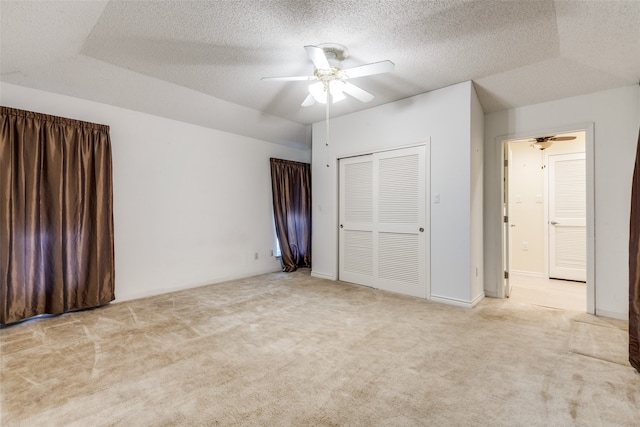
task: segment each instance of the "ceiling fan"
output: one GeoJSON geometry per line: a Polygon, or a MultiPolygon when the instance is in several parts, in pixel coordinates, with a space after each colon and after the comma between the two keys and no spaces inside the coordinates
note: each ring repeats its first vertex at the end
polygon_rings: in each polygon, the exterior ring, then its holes
{"type": "Polygon", "coordinates": [[[531,145],[529,146],[542,150],[548,148],[552,145],[554,141],[564,141],[573,140],[577,138],[574,136],[544,136],[530,139],[531,145]]]}
{"type": "Polygon", "coordinates": [[[329,100],[329,104],[345,99],[345,93],[363,102],[368,102],[374,99],[374,95],[347,81],[351,79],[389,72],[393,70],[395,66],[393,62],[386,60],[345,69],[341,67],[341,62],[348,57],[348,51],[345,46],[331,43],[327,43],[316,46],[309,45],[304,47],[315,68],[313,75],[305,76],[275,77],[262,77],[263,81],[317,81],[309,86],[309,94],[301,104],[303,106],[310,106],[318,102],[324,104],[329,100]]]}

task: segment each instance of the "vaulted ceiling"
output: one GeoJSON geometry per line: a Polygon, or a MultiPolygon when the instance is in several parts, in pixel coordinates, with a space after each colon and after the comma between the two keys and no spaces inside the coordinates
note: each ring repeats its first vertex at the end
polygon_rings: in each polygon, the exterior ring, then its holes
{"type": "Polygon", "coordinates": [[[394,72],[356,79],[352,82],[376,96],[369,104],[350,98],[333,106],[332,116],[342,115],[472,79],[485,112],[538,103],[637,83],[640,79],[640,1],[414,1],[402,0],[174,1],[1,1],[0,81],[154,113],[158,101],[149,95],[155,80],[165,81],[222,101],[231,108],[241,107],[303,125],[324,120],[324,106],[300,107],[308,92],[309,82],[264,82],[261,76],[312,75],[314,68],[302,46],[333,42],[347,46],[351,54],[342,64],[344,68],[389,59],[396,64],[394,72]]]}

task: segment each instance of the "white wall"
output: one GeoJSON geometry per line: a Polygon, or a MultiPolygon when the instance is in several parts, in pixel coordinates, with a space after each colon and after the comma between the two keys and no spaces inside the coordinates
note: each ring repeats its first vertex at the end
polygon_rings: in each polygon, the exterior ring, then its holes
{"type": "Polygon", "coordinates": [[[310,162],[310,151],[298,149],[103,104],[3,83],[0,83],[0,104],[7,106],[109,125],[112,145],[116,272],[116,297],[119,301],[278,270],[279,262],[270,255],[274,245],[269,157],[310,162]],[[256,251],[260,259],[254,260],[256,251]]]}
{"type": "Polygon", "coordinates": [[[484,256],[483,239],[483,186],[484,124],[484,113],[474,87],[472,85],[471,90],[471,147],[470,151],[471,159],[470,193],[471,209],[470,215],[471,225],[471,263],[470,267],[471,287],[471,301],[477,302],[484,297],[484,271],[483,260],[484,256]]]}
{"type": "Polygon", "coordinates": [[[485,231],[485,292],[489,295],[500,295],[502,282],[500,275],[501,255],[501,207],[500,184],[501,170],[500,159],[501,141],[509,136],[529,136],[572,127],[579,129],[589,123],[594,123],[595,211],[595,306],[596,314],[626,319],[628,311],[628,237],[631,185],[640,117],[640,88],[635,85],[616,89],[488,114],[485,117],[485,155],[484,159],[485,231]]]}
{"type": "Polygon", "coordinates": [[[4,82],[84,99],[104,104],[122,107],[129,110],[143,112],[157,116],[257,139],[304,149],[311,149],[311,126],[300,124],[196,91],[185,87],[148,76],[83,55],[79,55],[31,69],[27,72],[8,73],[1,76],[4,82]],[[78,68],[86,71],[80,75],[77,72],[78,68]],[[135,96],[129,96],[132,92],[135,96]]]}
{"type": "MultiPolygon", "coordinates": [[[[430,141],[431,170],[430,177],[430,195],[440,194],[440,204],[429,203],[431,219],[431,297],[469,306],[473,299],[470,275],[476,264],[480,270],[482,261],[472,260],[471,247],[471,148],[471,119],[472,99],[475,95],[471,81],[459,84],[352,114],[330,119],[329,147],[325,146],[326,122],[314,123],[312,131],[313,149],[312,184],[313,198],[313,275],[336,280],[338,273],[338,245],[337,241],[338,219],[338,181],[337,158],[423,143],[430,141]]],[[[474,114],[478,113],[479,103],[473,103],[474,114]]],[[[480,248],[482,232],[476,232],[480,248]]]]}

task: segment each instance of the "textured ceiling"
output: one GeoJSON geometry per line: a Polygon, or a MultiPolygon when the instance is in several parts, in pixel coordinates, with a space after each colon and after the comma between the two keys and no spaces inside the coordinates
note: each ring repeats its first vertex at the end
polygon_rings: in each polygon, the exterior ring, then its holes
{"type": "MultiPolygon", "coordinates": [[[[393,73],[353,79],[354,83],[376,95],[375,101],[365,104],[351,98],[334,105],[332,116],[345,114],[473,79],[485,112],[526,105],[637,83],[640,79],[640,1],[409,1],[401,0],[361,1],[298,0],[286,1],[53,1],[31,2],[2,0],[0,70],[2,81],[144,111],[145,87],[140,77],[148,76],[182,86],[209,96],[301,124],[324,120],[324,106],[299,107],[307,92],[308,82],[261,82],[261,76],[308,75],[314,70],[302,46],[336,42],[348,46],[351,56],[343,62],[344,68],[387,59],[397,64],[393,73]]],[[[150,104],[147,110],[161,109],[150,104]]]]}

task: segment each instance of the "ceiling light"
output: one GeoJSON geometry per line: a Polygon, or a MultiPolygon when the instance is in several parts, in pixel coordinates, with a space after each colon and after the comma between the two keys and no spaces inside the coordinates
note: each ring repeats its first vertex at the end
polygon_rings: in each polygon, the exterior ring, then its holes
{"type": "Polygon", "coordinates": [[[323,104],[327,104],[327,89],[328,87],[332,97],[332,103],[335,103],[345,99],[343,91],[344,82],[340,80],[333,80],[326,83],[322,81],[317,82],[309,86],[309,91],[316,101],[323,104]]]}
{"type": "Polygon", "coordinates": [[[553,141],[551,140],[545,140],[543,141],[539,141],[532,144],[530,146],[540,150],[545,150],[545,149],[550,147],[553,143],[553,141]]]}

